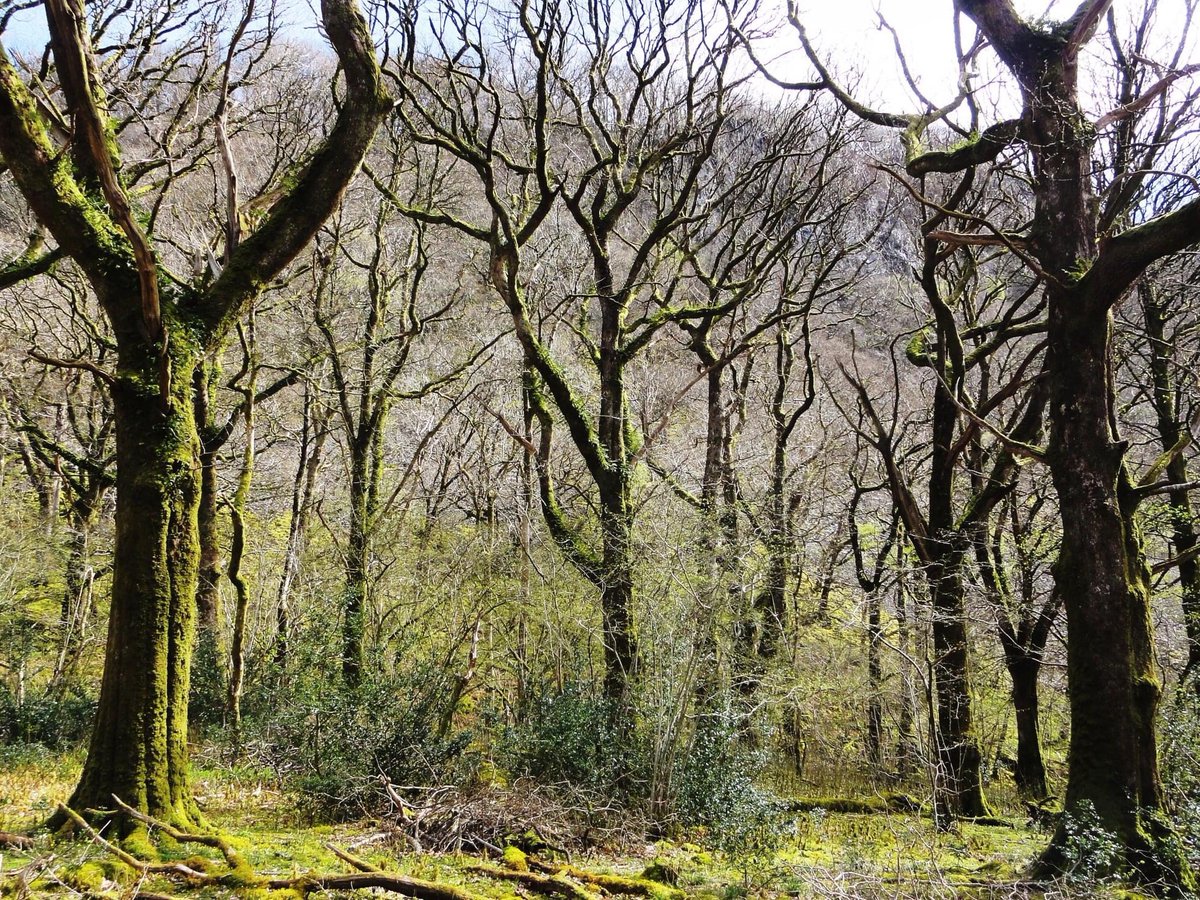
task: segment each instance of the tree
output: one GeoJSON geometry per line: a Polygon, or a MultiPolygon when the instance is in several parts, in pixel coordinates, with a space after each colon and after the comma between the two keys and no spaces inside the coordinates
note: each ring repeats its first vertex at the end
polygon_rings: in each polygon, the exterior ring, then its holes
{"type": "MultiPolygon", "coordinates": [[[[1011,490],[1019,459],[1015,449],[1036,440],[1041,431],[1045,397],[1040,377],[1025,385],[1041,356],[1040,342],[1021,339],[1044,329],[1035,283],[1023,283],[998,267],[993,250],[965,247],[958,253],[943,253],[937,234],[951,215],[983,217],[962,212],[974,187],[975,173],[968,173],[936,200],[927,199],[926,188],[919,195],[932,212],[920,227],[921,264],[914,268],[928,311],[928,323],[908,344],[905,355],[911,364],[930,371],[928,436],[930,456],[921,494],[912,487],[913,475],[902,466],[895,399],[891,423],[885,423],[862,375],[843,369],[858,399],[857,431],[877,451],[912,550],[923,567],[932,603],[933,685],[936,696],[938,772],[936,799],[941,825],[958,816],[987,816],[981,753],[974,718],[966,583],[975,545],[985,539],[992,511],[1011,490]],[[1006,415],[1004,430],[991,435],[983,429],[981,415],[1006,415]]],[[[893,393],[899,395],[901,378],[895,373],[893,393]]]]}
{"type": "Polygon", "coordinates": [[[1041,585],[1040,570],[1044,567],[1045,546],[1057,536],[1046,522],[1047,486],[1037,485],[1022,493],[1019,482],[1001,504],[1000,513],[992,523],[990,535],[981,535],[975,546],[976,559],[985,588],[996,609],[997,631],[1011,683],[1011,694],[1017,730],[1017,754],[1013,776],[1021,795],[1038,801],[1049,796],[1041,744],[1038,680],[1045,652],[1062,605],[1062,592],[1052,585],[1048,591],[1041,585]]]}
{"type": "MultiPolygon", "coordinates": [[[[1022,91],[1022,119],[1002,126],[1012,134],[1000,147],[1019,139],[1031,157],[1035,208],[1027,237],[1029,253],[1044,279],[1048,312],[1049,463],[1062,514],[1063,540],[1056,576],[1064,597],[1069,632],[1068,661],[1072,722],[1066,807],[1068,817],[1093,808],[1104,828],[1117,835],[1126,853],[1124,862],[1143,879],[1185,890],[1195,883],[1164,816],[1155,731],[1160,689],[1149,610],[1151,589],[1135,508],[1143,495],[1126,459],[1126,445],[1115,432],[1112,395],[1111,310],[1144,270],[1154,262],[1200,240],[1200,199],[1191,199],[1174,211],[1129,228],[1118,223],[1112,194],[1107,208],[1095,201],[1091,163],[1097,131],[1136,113],[1150,98],[1147,93],[1096,126],[1082,108],[1079,87],[1080,54],[1110,6],[1110,0],[1088,0],[1060,22],[1032,22],[1020,17],[1010,3],[958,0],[958,8],[973,20],[1022,91]]],[[[980,140],[959,151],[924,154],[908,163],[910,173],[954,170],[999,150],[980,140]]],[[[1052,867],[1064,862],[1065,828],[1060,828],[1044,861],[1052,867]]],[[[999,125],[983,132],[994,140],[999,125]]]]}
{"type": "MultiPolygon", "coordinates": [[[[1180,38],[1174,57],[1153,83],[1096,119],[1084,110],[1080,88],[1081,53],[1112,6],[1111,0],[1085,0],[1065,20],[1025,19],[1009,0],[955,0],[955,11],[975,25],[980,39],[958,55],[964,75],[958,96],[940,109],[923,98],[925,113],[895,116],[866,108],[832,80],[793,12],[792,19],[823,86],[860,115],[880,125],[904,130],[908,175],[918,178],[935,173],[968,173],[1019,147],[1031,165],[1032,217],[1023,233],[991,228],[986,242],[1013,252],[1040,279],[1048,312],[1046,386],[1050,437],[1046,457],[1058,496],[1064,534],[1057,575],[1069,623],[1068,664],[1072,724],[1065,820],[1094,813],[1125,850],[1122,864],[1149,882],[1187,890],[1195,883],[1164,815],[1154,728],[1160,694],[1149,612],[1151,585],[1135,510],[1148,491],[1130,471],[1126,443],[1118,436],[1112,391],[1111,310],[1151,264],[1200,241],[1200,200],[1186,190],[1173,190],[1175,209],[1143,220],[1130,205],[1141,192],[1176,180],[1141,162],[1114,168],[1118,176],[1102,198],[1095,193],[1098,136],[1166,103],[1172,85],[1195,70],[1180,65],[1187,38],[1180,38]],[[1020,91],[1021,115],[981,127],[978,104],[970,98],[969,63],[986,43],[1020,91]],[[932,121],[948,122],[954,110],[964,105],[972,113],[971,129],[957,128],[963,139],[949,148],[925,151],[919,141],[932,121]]],[[[1051,869],[1066,866],[1067,825],[1062,825],[1042,861],[1051,869]]],[[[939,238],[950,248],[962,243],[950,233],[939,238]]]]}
{"type": "MultiPolygon", "coordinates": [[[[405,187],[399,150],[393,142],[385,175],[370,174],[378,190],[371,192],[362,222],[349,213],[332,223],[321,253],[328,262],[319,272],[312,296],[313,317],[330,364],[336,406],[333,418],[338,423],[349,459],[349,525],[344,554],[342,675],[347,687],[357,687],[363,678],[367,627],[372,607],[372,551],[380,513],[388,419],[398,402],[419,400],[459,379],[496,340],[484,341],[462,361],[444,367],[421,358],[422,337],[458,313],[463,299],[461,285],[447,288],[440,277],[426,277],[430,270],[440,273],[452,268],[452,240],[433,245],[433,226],[401,217],[397,212],[422,201],[437,184],[419,169],[405,187]],[[413,369],[422,374],[414,380],[413,369]]],[[[416,455],[447,421],[449,412],[418,443],[416,455]]]]}
{"type": "MultiPolygon", "coordinates": [[[[1176,321],[1180,314],[1189,309],[1187,294],[1194,290],[1196,273],[1178,273],[1176,279],[1161,270],[1138,281],[1137,290],[1141,316],[1141,333],[1136,336],[1145,349],[1150,396],[1161,457],[1166,462],[1160,473],[1169,484],[1188,485],[1192,484],[1184,445],[1192,443],[1191,422],[1185,413],[1189,404],[1182,390],[1180,369],[1187,365],[1183,344],[1187,324],[1176,321]]],[[[1195,688],[1200,691],[1200,679],[1193,678],[1200,670],[1200,560],[1200,539],[1196,532],[1193,504],[1186,486],[1168,492],[1171,559],[1155,567],[1155,573],[1172,566],[1177,570],[1188,650],[1180,681],[1192,678],[1195,688]]]]}
{"type": "MultiPolygon", "coordinates": [[[[201,817],[190,790],[187,754],[187,706],[198,560],[199,441],[192,397],[193,374],[202,357],[216,346],[262,289],[299,253],[336,206],[392,103],[381,85],[373,44],[353,0],[322,0],[322,22],[341,64],[345,84],[336,121],[319,148],[288,184],[259,227],[248,234],[227,233],[227,262],[214,277],[184,278],[170,271],[130,200],[109,100],[81,0],[49,0],[46,6],[54,68],[65,109],[56,111],[38,102],[6,52],[0,49],[0,152],[20,193],[61,250],[83,271],[109,321],[116,345],[116,369],[104,373],[115,411],[117,509],[112,600],[105,668],[95,728],[80,781],[70,801],[76,809],[109,809],[114,793],[141,811],[180,825],[195,824],[201,817]],[[71,123],[68,153],[57,146],[65,121],[71,123]]],[[[136,823],[121,816],[121,831],[132,831],[136,823]]],[[[236,210],[237,194],[225,198],[236,210]]]]}
{"type": "MultiPolygon", "coordinates": [[[[535,457],[543,518],[558,547],[599,593],[606,696],[623,731],[631,727],[632,682],[637,669],[634,487],[638,468],[670,412],[631,409],[630,376],[665,326],[716,317],[756,293],[805,222],[777,210],[756,214],[770,235],[747,246],[741,224],[732,226],[731,255],[710,273],[705,241],[720,241],[722,209],[752,195],[751,184],[770,177],[788,150],[763,155],[740,172],[723,166],[716,150],[723,140],[751,145],[762,136],[748,128],[734,130],[737,44],[696,0],[666,0],[651,7],[628,1],[611,10],[584,3],[516,3],[504,9],[446,2],[408,32],[399,113],[419,154],[437,150],[451,157],[463,181],[407,214],[432,224],[447,225],[488,249],[488,281],[511,317],[524,362],[524,386],[539,434],[525,449],[535,457]],[[558,425],[564,425],[572,448],[584,464],[598,503],[595,517],[577,523],[557,497],[551,457],[558,425]],[[432,34],[432,59],[417,53],[426,26],[432,34]],[[576,377],[568,363],[574,355],[586,363],[587,375],[576,377]],[[580,381],[595,386],[596,403],[580,389],[580,381]],[[676,57],[676,43],[687,41],[694,51],[676,57]]],[[[721,16],[742,17],[746,11],[732,7],[721,16]]],[[[786,196],[792,185],[784,178],[778,186],[786,196]]]]}

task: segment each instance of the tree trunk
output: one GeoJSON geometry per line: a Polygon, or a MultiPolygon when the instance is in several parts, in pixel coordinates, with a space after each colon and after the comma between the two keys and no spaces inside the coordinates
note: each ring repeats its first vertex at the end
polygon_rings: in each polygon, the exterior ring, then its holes
{"type": "Polygon", "coordinates": [[[1006,652],[1006,664],[1012,683],[1012,698],[1015,714],[1017,734],[1017,757],[1014,772],[1015,781],[1021,796],[1033,800],[1044,800],[1049,794],[1041,746],[1038,690],[1039,660],[1024,653],[1006,652]]]}
{"type": "Polygon", "coordinates": [[[605,669],[604,692],[619,733],[628,737],[632,727],[632,681],[636,675],[638,666],[637,643],[632,631],[634,591],[633,561],[631,551],[633,517],[628,495],[629,487],[624,478],[618,474],[613,476],[611,485],[601,485],[602,568],[601,602],[605,669]]]}
{"type": "MultiPolygon", "coordinates": [[[[1173,483],[1189,482],[1186,460],[1179,445],[1186,434],[1184,423],[1180,420],[1175,382],[1172,370],[1175,361],[1171,358],[1172,346],[1166,336],[1166,325],[1163,306],[1154,284],[1144,278],[1138,286],[1150,352],[1150,366],[1153,388],[1152,394],[1161,446],[1164,453],[1175,453],[1166,468],[1166,477],[1173,483]]],[[[1188,490],[1179,490],[1169,494],[1173,552],[1179,559],[1177,565],[1185,627],[1188,640],[1188,654],[1181,680],[1200,674],[1200,561],[1192,554],[1198,541],[1188,490]]],[[[1200,678],[1194,678],[1194,687],[1200,693],[1200,678]]]]}
{"type": "Polygon", "coordinates": [[[368,504],[369,492],[370,440],[364,438],[355,442],[351,449],[350,512],[350,526],[347,542],[343,596],[343,634],[342,673],[345,686],[355,688],[361,684],[365,655],[364,641],[368,595],[368,563],[369,541],[368,504]]]}
{"type": "Polygon", "coordinates": [[[219,585],[222,575],[218,529],[218,486],[216,460],[219,447],[212,433],[215,427],[212,418],[210,387],[211,362],[202,362],[196,368],[194,378],[196,424],[201,434],[200,469],[200,497],[198,511],[198,530],[200,551],[198,588],[196,597],[198,625],[203,642],[210,635],[215,645],[221,617],[219,585]]]}
{"type": "MultiPolygon", "coordinates": [[[[144,347],[121,350],[121,380],[112,388],[116,422],[117,498],[112,597],[105,668],[95,725],[83,773],[69,804],[76,810],[112,808],[112,794],[140,810],[181,827],[198,825],[201,817],[191,794],[188,771],[187,718],[190,661],[192,657],[199,550],[195,523],[200,491],[199,440],[193,413],[190,378],[196,361],[182,339],[171,342],[173,377],[168,408],[159,393],[157,353],[144,347]]],[[[136,823],[122,819],[121,831],[128,834],[136,823]]]]}
{"type": "MultiPolygon", "coordinates": [[[[1134,512],[1124,443],[1115,440],[1111,430],[1110,316],[1072,314],[1072,297],[1051,294],[1051,472],[1064,514],[1062,546],[1056,577],[1064,595],[1069,630],[1068,669],[1072,721],[1066,806],[1068,817],[1092,808],[1106,831],[1116,835],[1126,849],[1127,863],[1152,883],[1178,884],[1189,877],[1175,842],[1163,839],[1170,831],[1163,814],[1155,729],[1160,694],[1150,615],[1150,577],[1134,512]]],[[[1067,836],[1061,827],[1045,859],[1052,865],[1060,864],[1067,836]]]]}
{"type": "Polygon", "coordinates": [[[982,788],[982,757],[973,728],[968,633],[966,621],[964,570],[967,535],[956,527],[954,481],[956,460],[952,451],[959,414],[946,385],[940,378],[935,389],[933,416],[933,444],[929,491],[929,539],[926,543],[930,561],[926,568],[932,604],[933,671],[936,706],[938,777],[935,801],[942,824],[957,816],[975,817],[990,815],[982,788]]]}
{"type": "Polygon", "coordinates": [[[878,771],[883,767],[883,677],[882,654],[883,633],[881,623],[881,593],[877,589],[870,592],[867,599],[868,605],[868,686],[867,709],[867,756],[873,767],[878,771]]]}
{"type": "MultiPolygon", "coordinates": [[[[219,697],[227,691],[229,678],[229,661],[222,647],[221,632],[223,616],[220,588],[222,574],[220,540],[218,524],[219,491],[217,461],[219,451],[224,442],[213,420],[210,391],[215,365],[212,358],[200,360],[195,369],[193,383],[196,427],[200,438],[199,477],[200,489],[197,516],[199,551],[198,585],[196,594],[197,624],[196,683],[198,696],[194,698],[193,719],[198,718],[203,705],[220,705],[219,697]]],[[[216,719],[218,713],[209,712],[216,719]]]]}
{"type": "Polygon", "coordinates": [[[245,329],[238,328],[245,355],[246,384],[242,391],[244,399],[243,411],[244,443],[242,466],[236,490],[230,506],[232,536],[227,576],[235,589],[236,602],[230,649],[230,675],[227,688],[227,711],[230,723],[232,751],[235,760],[240,757],[242,748],[242,716],[241,705],[244,688],[247,621],[250,601],[250,585],[242,569],[246,543],[246,517],[255,461],[255,428],[257,373],[255,313],[251,307],[245,329]]]}
{"type": "Polygon", "coordinates": [[[313,415],[310,389],[306,385],[304,405],[304,418],[299,457],[293,487],[287,547],[276,602],[276,639],[274,657],[276,666],[281,672],[286,669],[289,657],[291,617],[290,600],[295,581],[299,573],[318,472],[327,433],[327,414],[313,415]]]}
{"type": "MultiPolygon", "coordinates": [[[[902,780],[907,778],[918,768],[919,754],[914,726],[915,714],[912,693],[912,673],[906,672],[903,678],[897,729],[896,764],[897,777],[902,780]]],[[[905,562],[902,542],[897,549],[897,577],[895,605],[899,646],[905,657],[911,657],[912,652],[904,569],[905,562]]]]}
{"type": "Polygon", "coordinates": [[[932,631],[934,658],[933,670],[937,707],[937,725],[938,789],[935,799],[941,823],[959,816],[974,817],[990,815],[982,789],[982,757],[973,728],[963,574],[963,552],[960,548],[940,542],[931,542],[932,547],[941,551],[928,571],[932,598],[933,614],[932,631]]]}

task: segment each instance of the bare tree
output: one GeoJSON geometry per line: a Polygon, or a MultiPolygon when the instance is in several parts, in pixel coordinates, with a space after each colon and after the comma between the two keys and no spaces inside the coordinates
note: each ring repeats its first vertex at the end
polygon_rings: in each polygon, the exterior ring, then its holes
{"type": "MultiPolygon", "coordinates": [[[[254,231],[239,236],[218,275],[187,278],[169,271],[162,251],[170,242],[155,229],[157,207],[143,219],[135,209],[126,185],[136,174],[168,164],[173,154],[124,167],[113,102],[108,94],[85,8],[79,0],[52,0],[45,4],[59,101],[36,98],[36,90],[0,49],[0,156],[35,217],[84,273],[111,326],[116,348],[114,370],[81,362],[101,373],[110,390],[115,411],[117,519],[110,634],[96,725],[81,779],[70,804],[79,809],[109,809],[113,793],[150,815],[186,826],[201,818],[191,793],[187,756],[187,705],[197,579],[198,432],[193,409],[193,372],[263,288],[298,254],[337,204],[391,103],[381,85],[372,42],[353,0],[324,0],[321,19],[340,61],[345,85],[337,118],[329,134],[254,231]]],[[[148,55],[170,48],[170,29],[137,34],[138,45],[117,50],[133,53],[133,76],[157,71],[148,55]]],[[[172,115],[163,122],[131,117],[169,143],[172,115]]],[[[131,831],[137,823],[121,816],[121,831],[131,831]]],[[[170,7],[164,13],[186,18],[187,12],[170,7]]],[[[190,105],[176,106],[183,120],[190,105]]],[[[196,50],[185,42],[180,54],[196,50]]]]}

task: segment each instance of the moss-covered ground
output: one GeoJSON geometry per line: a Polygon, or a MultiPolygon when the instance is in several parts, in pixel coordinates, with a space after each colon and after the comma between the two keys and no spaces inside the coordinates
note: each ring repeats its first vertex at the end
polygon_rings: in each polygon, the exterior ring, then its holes
{"type": "MultiPolygon", "coordinates": [[[[1011,827],[964,824],[949,832],[938,832],[924,815],[905,813],[847,814],[815,809],[785,820],[783,831],[758,840],[751,830],[736,845],[717,850],[702,832],[671,841],[649,842],[618,855],[573,856],[571,866],[591,872],[646,877],[661,885],[651,898],[729,898],[752,896],[917,898],[921,897],[1126,896],[1119,886],[1088,884],[1033,885],[1024,882],[1022,872],[1046,841],[1046,833],[1015,819],[1011,827]]],[[[373,820],[319,826],[306,821],[294,799],[278,789],[269,775],[245,768],[199,767],[195,774],[198,797],[209,823],[227,837],[257,875],[277,878],[351,871],[329,847],[349,848],[355,856],[387,871],[462,888],[482,898],[530,897],[532,888],[518,882],[491,878],[479,870],[479,856],[414,854],[388,835],[382,823],[373,820]]],[[[86,840],[54,841],[42,834],[31,849],[0,851],[0,895],[18,897],[264,897],[273,892],[229,884],[192,887],[164,876],[139,875],[116,861],[108,852],[86,840]]],[[[82,760],[77,757],[0,751],[0,830],[19,833],[37,826],[71,790],[82,760]]],[[[215,849],[158,842],[161,858],[185,861],[191,868],[214,870],[223,864],[215,849]]],[[[600,896],[618,889],[594,883],[588,888],[600,896]]],[[[508,858],[488,861],[493,865],[515,867],[508,858]]]]}

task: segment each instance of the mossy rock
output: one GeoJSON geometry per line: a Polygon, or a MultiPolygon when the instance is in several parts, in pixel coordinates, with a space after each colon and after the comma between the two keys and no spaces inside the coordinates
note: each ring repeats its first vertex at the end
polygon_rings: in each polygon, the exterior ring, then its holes
{"type": "Polygon", "coordinates": [[[525,872],[529,871],[529,867],[526,853],[518,847],[513,845],[509,845],[504,848],[502,858],[503,865],[510,870],[520,872],[525,872]]]}
{"type": "Polygon", "coordinates": [[[643,870],[640,876],[642,879],[655,882],[677,888],[680,880],[680,874],[676,868],[664,860],[656,860],[643,870]]]}

